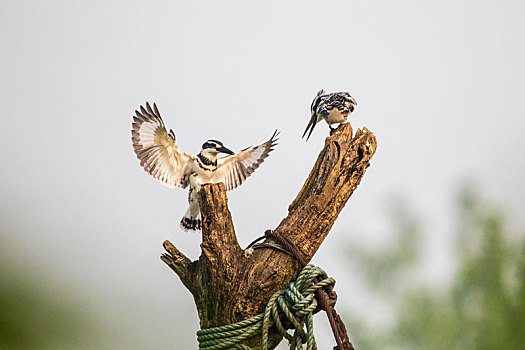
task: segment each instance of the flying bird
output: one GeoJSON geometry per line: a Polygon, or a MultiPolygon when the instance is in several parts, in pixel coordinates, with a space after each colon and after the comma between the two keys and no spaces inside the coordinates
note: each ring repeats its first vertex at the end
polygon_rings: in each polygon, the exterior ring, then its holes
{"type": "Polygon", "coordinates": [[[331,126],[333,124],[346,122],[347,118],[354,110],[357,105],[357,103],[353,97],[347,92],[339,92],[327,94],[322,90],[320,90],[312,102],[311,107],[311,118],[303,135],[303,139],[308,132],[307,142],[315,127],[321,120],[325,120],[331,130],[333,130],[331,126]]]}
{"type": "Polygon", "coordinates": [[[217,140],[207,140],[202,146],[200,153],[195,156],[189,155],[177,146],[174,130],[167,131],[155,102],[152,109],[149,103],[146,103],[146,107],[140,106],[140,111],[136,110],[132,125],[132,145],[141,165],[147,173],[164,185],[170,188],[180,187],[185,188],[189,186],[189,206],[180,223],[181,228],[185,230],[200,230],[202,226],[201,215],[197,197],[197,193],[203,184],[223,182],[228,191],[240,186],[264,161],[277,143],[279,133],[277,129],[268,141],[258,146],[247,148],[236,154],[217,140]],[[217,158],[218,154],[228,154],[223,158],[217,158]]]}

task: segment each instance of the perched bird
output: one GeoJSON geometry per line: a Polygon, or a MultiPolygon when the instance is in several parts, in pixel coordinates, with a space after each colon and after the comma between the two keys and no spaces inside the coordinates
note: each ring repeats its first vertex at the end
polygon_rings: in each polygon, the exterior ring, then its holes
{"type": "Polygon", "coordinates": [[[132,125],[132,142],[135,153],[145,171],[162,184],[171,188],[180,187],[185,188],[189,185],[189,206],[179,225],[185,230],[201,230],[201,215],[197,197],[201,184],[224,182],[227,190],[231,190],[241,185],[244,180],[254,172],[267,157],[277,143],[277,129],[268,141],[258,146],[245,149],[236,154],[224,146],[222,142],[215,140],[207,140],[202,146],[200,153],[196,156],[188,155],[177,146],[174,132],[171,129],[168,133],[156,105],[151,108],[150,104],[146,102],[146,108],[140,106],[140,111],[136,110],[132,125]],[[216,158],[221,153],[230,155],[224,158],[216,158]]]}
{"type": "Polygon", "coordinates": [[[317,123],[324,119],[329,126],[331,131],[332,129],[331,125],[333,124],[346,122],[347,118],[354,110],[357,105],[357,103],[353,97],[348,93],[344,92],[340,92],[325,94],[324,90],[320,90],[312,102],[311,107],[311,118],[303,135],[303,139],[309,130],[310,130],[307,137],[307,142],[317,123]]]}

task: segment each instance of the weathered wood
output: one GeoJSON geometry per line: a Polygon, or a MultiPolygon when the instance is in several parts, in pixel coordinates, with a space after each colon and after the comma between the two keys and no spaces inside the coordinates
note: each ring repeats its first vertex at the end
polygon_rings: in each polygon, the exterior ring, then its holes
{"type": "MultiPolygon", "coordinates": [[[[297,275],[299,267],[295,260],[282,252],[269,249],[258,249],[247,259],[238,244],[228,206],[224,183],[204,185],[198,194],[203,220],[201,255],[198,261],[191,262],[168,241],[163,243],[168,253],[162,255],[162,260],[179,275],[183,283],[193,295],[198,311],[201,328],[208,328],[233,323],[257,315],[263,311],[266,303],[274,292],[287,286],[297,275]]],[[[306,181],[296,198],[289,207],[289,213],[275,230],[296,244],[310,261],[328,234],[336,219],[349,198],[361,181],[377,146],[375,135],[365,128],[358,129],[354,137],[350,123],[340,125],[326,140],[324,147],[306,181]]],[[[250,345],[256,345],[261,340],[255,337],[246,343],[250,345]]]]}

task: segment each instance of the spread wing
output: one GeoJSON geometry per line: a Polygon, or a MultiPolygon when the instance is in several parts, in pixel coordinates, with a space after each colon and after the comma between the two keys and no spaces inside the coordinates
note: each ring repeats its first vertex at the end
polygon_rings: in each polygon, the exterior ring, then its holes
{"type": "Polygon", "coordinates": [[[155,103],[153,103],[153,110],[148,102],[145,107],[140,106],[140,112],[136,110],[132,125],[132,142],[134,150],[144,170],[158,181],[170,188],[181,186],[185,188],[187,185],[184,180],[185,173],[193,160],[193,157],[184,152],[176,145],[175,136],[172,130],[168,133],[155,103]]]}
{"type": "Polygon", "coordinates": [[[277,143],[279,132],[276,130],[272,136],[267,142],[255,147],[248,148],[234,155],[224,158],[218,160],[217,170],[215,172],[213,178],[214,183],[222,182],[225,184],[226,190],[231,190],[237,187],[258,168],[269,155],[273,148],[277,143]]]}

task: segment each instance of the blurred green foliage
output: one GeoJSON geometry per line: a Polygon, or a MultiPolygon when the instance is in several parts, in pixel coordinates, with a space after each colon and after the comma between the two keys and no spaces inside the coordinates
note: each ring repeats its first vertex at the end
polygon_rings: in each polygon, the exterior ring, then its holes
{"type": "Polygon", "coordinates": [[[455,239],[456,272],[450,286],[415,285],[406,278],[424,258],[416,253],[421,250],[422,233],[403,205],[396,205],[394,225],[397,231],[397,241],[390,245],[388,249],[380,251],[367,251],[363,249],[352,249],[351,257],[360,267],[370,288],[395,301],[393,321],[389,326],[375,327],[361,319],[349,322],[356,348],[365,350],[386,349],[525,349],[525,240],[523,236],[513,235],[506,228],[503,217],[498,211],[485,208],[471,191],[465,189],[461,192],[458,208],[458,227],[455,239]]]}
{"type": "Polygon", "coordinates": [[[77,305],[66,297],[64,293],[56,288],[47,288],[52,281],[51,276],[42,275],[30,270],[23,264],[32,263],[31,259],[22,259],[21,255],[13,254],[13,249],[7,244],[5,239],[0,239],[0,349],[90,349],[95,342],[97,324],[87,316],[82,305],[77,305]],[[54,290],[57,294],[50,294],[49,289],[54,290]]]}

